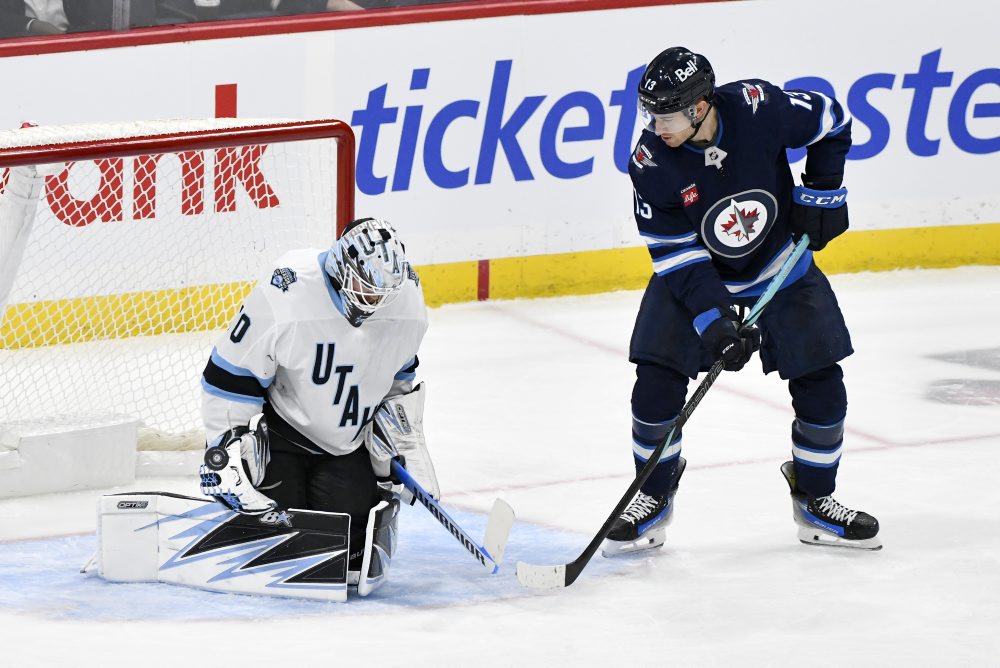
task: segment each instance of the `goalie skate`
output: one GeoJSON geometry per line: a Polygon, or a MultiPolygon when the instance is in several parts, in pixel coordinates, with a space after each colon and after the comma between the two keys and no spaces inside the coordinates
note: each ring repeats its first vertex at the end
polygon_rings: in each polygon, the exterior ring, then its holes
{"type": "Polygon", "coordinates": [[[781,471],[789,485],[793,504],[793,517],[798,527],[798,539],[805,544],[871,550],[880,550],[883,546],[877,535],[879,528],[878,521],[867,513],[848,509],[830,496],[811,499],[797,490],[793,462],[785,462],[781,467],[781,471]]]}

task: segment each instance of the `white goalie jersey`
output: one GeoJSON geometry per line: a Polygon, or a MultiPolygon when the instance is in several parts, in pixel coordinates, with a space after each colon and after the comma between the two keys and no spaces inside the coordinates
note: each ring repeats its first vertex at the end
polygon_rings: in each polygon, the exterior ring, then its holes
{"type": "Polygon", "coordinates": [[[251,291],[228,331],[219,337],[203,376],[203,417],[209,445],[231,427],[245,426],[251,417],[262,410],[265,400],[279,416],[318,447],[334,455],[347,455],[363,443],[363,428],[385,397],[410,391],[415,374],[418,348],[427,328],[427,316],[420,281],[411,268],[398,297],[355,328],[344,315],[344,305],[324,266],[327,250],[298,250],[284,255],[251,291]]]}

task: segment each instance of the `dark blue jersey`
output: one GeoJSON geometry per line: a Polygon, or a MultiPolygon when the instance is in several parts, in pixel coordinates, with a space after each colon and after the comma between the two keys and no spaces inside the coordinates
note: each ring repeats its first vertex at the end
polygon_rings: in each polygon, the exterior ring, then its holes
{"type": "MultiPolygon", "coordinates": [[[[666,281],[672,293],[693,316],[731,302],[734,298],[758,296],[792,250],[792,232],[788,224],[794,184],[785,149],[807,147],[806,175],[842,178],[846,154],[851,144],[850,119],[837,101],[814,91],[784,91],[764,80],[746,80],[719,86],[712,99],[719,123],[714,145],[703,150],[686,143],[673,149],[648,130],[643,131],[628,167],[635,191],[635,218],[652,257],[654,271],[666,281]]],[[[802,276],[813,261],[808,251],[788,278],[787,286],[802,276]]]]}

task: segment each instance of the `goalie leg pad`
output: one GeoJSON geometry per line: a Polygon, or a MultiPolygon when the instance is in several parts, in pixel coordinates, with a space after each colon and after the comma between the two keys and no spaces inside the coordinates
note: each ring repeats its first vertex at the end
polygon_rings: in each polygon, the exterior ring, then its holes
{"type": "Polygon", "coordinates": [[[235,513],[211,501],[167,493],[145,493],[101,496],[98,508],[98,574],[106,580],[122,582],[159,581],[215,591],[289,597],[342,602],[347,600],[347,573],[350,515],[293,509],[272,511],[254,516],[235,513]]]}
{"type": "Polygon", "coordinates": [[[384,584],[397,543],[399,502],[397,499],[380,501],[370,512],[366,531],[364,551],[357,589],[359,595],[366,596],[384,584]]]}

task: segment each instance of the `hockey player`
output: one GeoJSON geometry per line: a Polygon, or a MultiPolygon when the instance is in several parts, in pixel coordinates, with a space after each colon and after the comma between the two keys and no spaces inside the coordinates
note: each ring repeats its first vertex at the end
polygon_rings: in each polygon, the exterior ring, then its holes
{"type": "MultiPolygon", "coordinates": [[[[715,86],[715,75],[706,57],[677,46],[661,53],[648,65],[638,87],[638,104],[645,126],[628,166],[634,189],[634,215],[655,268],[641,303],[630,345],[630,359],[637,367],[632,397],[634,462],[638,471],[669,431],[685,400],[688,381],[720,359],[728,371],[739,371],[759,348],[765,374],[776,370],[787,381],[795,415],[792,425],[792,459],[780,468],[792,492],[794,515],[802,542],[879,549],[878,522],[873,516],[846,507],[833,498],[841,452],[847,403],[840,361],[853,352],[849,334],[832,288],[811,257],[848,228],[847,190],[842,187],[845,158],[851,143],[851,119],[837,101],[819,92],[781,89],[758,78],[715,86]],[[803,233],[809,234],[809,246],[759,320],[759,327],[741,327],[741,314],[760,295],[803,233]],[[785,149],[807,147],[802,185],[795,185],[785,149]]],[[[679,433],[664,450],[653,473],[611,529],[605,555],[662,545],[684,464],[679,433]]]]}
{"type": "MultiPolygon", "coordinates": [[[[403,454],[408,471],[437,499],[438,486],[422,434],[423,384],[414,387],[418,348],[428,326],[420,280],[407,261],[395,229],[383,220],[367,218],[351,222],[329,250],[300,250],[285,254],[249,294],[229,330],[218,339],[203,374],[203,418],[209,447],[201,470],[202,491],[241,513],[260,514],[276,509],[298,508],[350,514],[350,582],[356,585],[364,551],[372,549],[365,530],[372,524],[383,563],[392,555],[398,502],[386,490],[401,491],[388,482],[390,457],[403,454]]],[[[388,563],[373,564],[373,568],[384,569],[388,563]]]]}

